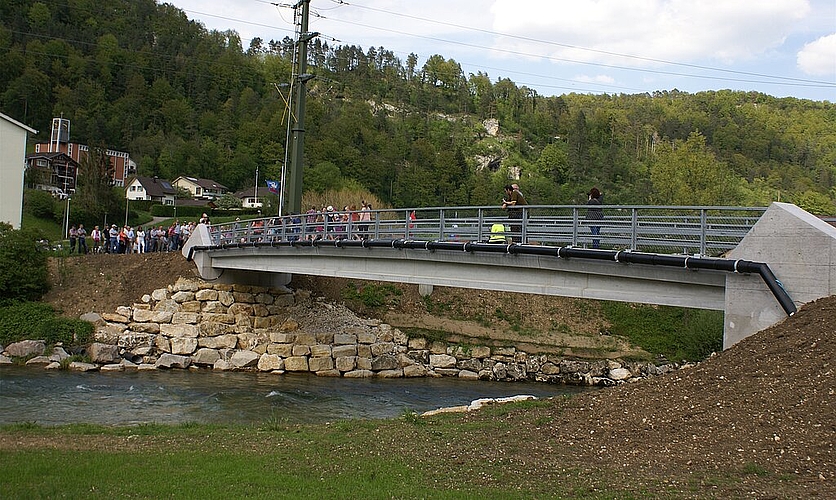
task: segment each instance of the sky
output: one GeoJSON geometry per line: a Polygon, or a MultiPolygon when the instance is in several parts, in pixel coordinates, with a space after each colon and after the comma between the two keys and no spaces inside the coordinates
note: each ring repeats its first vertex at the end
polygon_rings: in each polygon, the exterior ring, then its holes
{"type": "MultiPolygon", "coordinates": [[[[836,102],[836,0],[311,0],[309,29],[330,45],[359,45],[365,52],[371,47],[384,47],[405,62],[411,52],[419,57],[419,68],[433,54],[459,62],[466,76],[482,72],[495,82],[502,77],[547,96],[575,93],[635,94],[676,89],[690,93],[724,89],[762,92],[769,95],[836,102]]],[[[210,30],[238,31],[245,49],[256,36],[266,42],[295,37],[293,0],[167,0],[210,30]]]]}

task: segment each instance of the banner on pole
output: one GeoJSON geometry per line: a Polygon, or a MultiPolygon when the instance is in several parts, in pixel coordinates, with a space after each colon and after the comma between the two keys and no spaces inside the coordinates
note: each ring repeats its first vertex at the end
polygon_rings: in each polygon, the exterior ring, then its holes
{"type": "Polygon", "coordinates": [[[268,189],[271,193],[278,194],[279,192],[279,188],[280,184],[278,181],[272,180],[266,180],[266,182],[268,189]]]}

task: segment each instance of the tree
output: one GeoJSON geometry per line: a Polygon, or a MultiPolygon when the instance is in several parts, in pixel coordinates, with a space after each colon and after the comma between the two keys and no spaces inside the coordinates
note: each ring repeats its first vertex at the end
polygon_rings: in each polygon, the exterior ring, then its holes
{"type": "Polygon", "coordinates": [[[105,214],[112,214],[119,213],[122,200],[118,200],[112,187],[113,167],[103,146],[89,148],[88,154],[83,158],[79,166],[78,185],[73,198],[73,210],[78,210],[84,223],[91,225],[102,220],[105,214]]]}
{"type": "Polygon", "coordinates": [[[8,223],[0,223],[0,302],[15,301],[19,300],[34,301],[39,299],[49,290],[47,263],[47,256],[37,242],[42,238],[39,232],[25,229],[15,231],[8,223]]]}
{"type": "Polygon", "coordinates": [[[706,146],[704,137],[697,132],[693,132],[686,141],[675,141],[671,143],[663,143],[657,150],[656,156],[651,166],[651,179],[655,193],[654,201],[665,205],[726,205],[738,203],[740,179],[733,175],[724,162],[719,162],[706,146]]]}

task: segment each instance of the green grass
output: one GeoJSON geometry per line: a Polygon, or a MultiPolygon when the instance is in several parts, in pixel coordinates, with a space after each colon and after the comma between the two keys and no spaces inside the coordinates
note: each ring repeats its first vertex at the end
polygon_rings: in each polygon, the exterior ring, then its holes
{"type": "Polygon", "coordinates": [[[58,222],[51,220],[38,218],[30,214],[24,212],[22,218],[21,227],[35,229],[41,231],[50,242],[59,242],[63,240],[62,235],[62,225],[58,222]]]}
{"type": "Polygon", "coordinates": [[[612,333],[626,338],[632,343],[655,355],[661,355],[672,361],[695,361],[705,359],[710,353],[722,350],[723,322],[723,313],[719,311],[710,311],[661,306],[644,305],[601,301],[602,309],[611,326],[612,333]]]}

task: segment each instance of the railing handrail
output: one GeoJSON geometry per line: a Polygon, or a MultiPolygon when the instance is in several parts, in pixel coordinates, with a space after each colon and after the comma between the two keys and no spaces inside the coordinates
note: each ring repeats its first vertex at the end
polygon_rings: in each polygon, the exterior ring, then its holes
{"type": "Polygon", "coordinates": [[[706,255],[719,254],[734,248],[765,211],[765,207],[620,205],[595,205],[604,215],[603,219],[587,218],[588,205],[527,205],[521,207],[522,218],[511,218],[507,212],[495,206],[433,207],[378,209],[367,211],[331,211],[255,218],[211,225],[210,232],[216,245],[253,242],[304,239],[355,239],[378,238],[430,241],[448,240],[488,241],[492,224],[503,224],[506,230],[501,233],[517,242],[562,246],[603,247],[625,250],[706,255]],[[367,214],[371,217],[369,221],[353,220],[351,214],[367,214]],[[347,220],[329,220],[335,216],[347,216],[347,220]],[[323,219],[310,221],[311,216],[323,219]]]}

